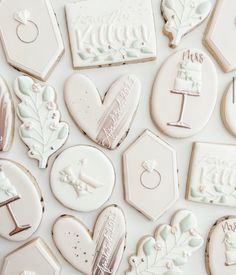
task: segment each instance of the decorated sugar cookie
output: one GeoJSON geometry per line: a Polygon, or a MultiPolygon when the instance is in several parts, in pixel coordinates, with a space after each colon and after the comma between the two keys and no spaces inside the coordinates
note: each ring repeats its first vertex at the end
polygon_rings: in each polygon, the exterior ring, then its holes
{"type": "Polygon", "coordinates": [[[115,174],[113,166],[111,162],[103,152],[91,146],[80,145],[78,146],[70,147],[62,152],[56,159],[53,165],[50,178],[52,191],[58,200],[63,204],[68,207],[78,211],[85,211],[85,212],[94,210],[98,208],[108,200],[113,190],[115,181],[115,174]]]}
{"type": "Polygon", "coordinates": [[[225,94],[222,99],[222,103],[221,108],[222,106],[222,112],[221,112],[223,120],[224,123],[226,127],[230,132],[232,135],[236,136],[236,80],[234,76],[225,94]]]}
{"type": "Polygon", "coordinates": [[[66,4],[66,16],[73,62],[73,67],[78,68],[97,67],[111,65],[119,65],[127,63],[140,62],[156,59],[156,39],[153,16],[152,5],[151,0],[141,1],[143,0],[124,0],[120,1],[100,0],[89,0],[71,3],[66,4]]]}
{"type": "Polygon", "coordinates": [[[211,230],[208,237],[208,241],[206,251],[206,268],[209,275],[232,275],[236,274],[236,216],[226,216],[216,221],[211,230]]]}
{"type": "Polygon", "coordinates": [[[212,5],[210,0],[162,0],[161,5],[161,9],[166,23],[164,27],[164,32],[170,39],[170,47],[174,47],[178,46],[182,37],[204,21],[210,13],[212,5]]]}
{"type": "Polygon", "coordinates": [[[65,259],[77,269],[85,275],[98,274],[111,274],[113,275],[118,274],[117,271],[124,251],[126,238],[126,225],[124,215],[121,209],[114,205],[106,208],[102,211],[98,218],[92,235],[82,223],[74,217],[65,215],[58,218],[53,227],[53,238],[58,249],[65,259]]]}
{"type": "Polygon", "coordinates": [[[136,255],[131,256],[129,260],[130,266],[129,270],[126,273],[126,275],[139,275],[151,273],[153,275],[178,275],[183,274],[181,267],[187,262],[189,257],[202,246],[204,241],[200,234],[197,231],[197,221],[195,216],[192,212],[185,210],[181,210],[174,215],[170,225],[166,224],[159,226],[156,231],[154,237],[143,237],[138,246],[136,255]]]}
{"type": "Polygon", "coordinates": [[[7,60],[9,64],[21,71],[31,75],[41,80],[46,80],[51,72],[53,68],[60,58],[64,51],[64,47],[58,24],[50,0],[38,0],[35,2],[28,0],[14,1],[16,0],[3,0],[0,4],[0,29],[1,39],[7,60]]]}
{"type": "Polygon", "coordinates": [[[6,83],[2,77],[0,75],[0,151],[8,151],[10,148],[12,143],[14,132],[14,108],[11,95],[8,88],[6,83]]]}
{"type": "Polygon", "coordinates": [[[16,79],[14,86],[15,93],[21,101],[18,105],[17,112],[18,116],[22,122],[19,131],[20,136],[22,140],[27,146],[29,149],[28,156],[38,160],[40,168],[44,168],[47,166],[48,158],[64,145],[68,137],[69,131],[69,127],[67,123],[61,122],[60,118],[61,116],[56,101],[56,92],[52,87],[35,82],[29,77],[25,76],[21,76],[16,79]]]}
{"type": "Polygon", "coordinates": [[[115,149],[121,143],[128,133],[133,119],[138,106],[141,90],[141,86],[140,82],[135,75],[125,75],[121,77],[111,85],[103,100],[100,96],[94,84],[86,77],[80,74],[74,74],[66,80],[64,95],[68,110],[78,126],[91,139],[100,145],[109,149],[115,149]]]}
{"type": "Polygon", "coordinates": [[[235,51],[236,43],[235,39],[231,39],[234,37],[236,28],[235,17],[236,1],[230,0],[231,1],[225,0],[217,0],[215,10],[210,23],[207,29],[204,41],[205,45],[215,58],[225,72],[229,72],[235,70],[236,70],[236,60],[235,51]]]}
{"type": "Polygon", "coordinates": [[[151,102],[151,113],[154,121],[159,129],[169,136],[177,138],[186,138],[194,135],[203,129],[209,120],[214,109],[217,97],[217,76],[215,67],[212,61],[205,53],[197,49],[186,49],[177,52],[169,57],[162,66],[158,74],[154,84],[151,102]]]}
{"type": "Polygon", "coordinates": [[[0,159],[0,221],[1,219],[0,228],[0,236],[13,241],[20,241],[28,239],[37,229],[41,221],[44,209],[43,200],[37,184],[33,176],[21,165],[12,161],[5,159],[0,159]]]}
{"type": "Polygon", "coordinates": [[[145,215],[150,219],[155,220],[168,210],[175,202],[179,196],[176,154],[175,150],[167,143],[148,130],[146,130],[138,139],[127,148],[123,155],[123,160],[124,178],[126,197],[127,202],[129,203],[145,215]]]}
{"type": "Polygon", "coordinates": [[[36,238],[18,248],[9,254],[5,257],[1,274],[4,275],[59,275],[61,272],[61,268],[57,260],[50,249],[44,241],[40,238],[36,238]]]}
{"type": "Polygon", "coordinates": [[[234,145],[215,144],[205,143],[195,143],[193,149],[190,165],[188,185],[186,195],[189,200],[202,203],[213,204],[227,206],[236,207],[236,146],[234,145]]]}

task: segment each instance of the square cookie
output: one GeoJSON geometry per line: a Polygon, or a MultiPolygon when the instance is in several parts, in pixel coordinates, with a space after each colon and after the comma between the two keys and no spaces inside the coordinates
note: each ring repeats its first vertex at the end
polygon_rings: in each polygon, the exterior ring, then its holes
{"type": "Polygon", "coordinates": [[[190,164],[188,185],[186,195],[187,199],[192,201],[210,204],[229,206],[236,207],[236,146],[232,145],[215,144],[207,143],[194,143],[190,164]]]}
{"type": "Polygon", "coordinates": [[[152,60],[156,58],[156,40],[152,6],[151,0],[89,0],[73,3],[66,4],[66,15],[74,68],[85,68],[128,63],[152,60]]]}

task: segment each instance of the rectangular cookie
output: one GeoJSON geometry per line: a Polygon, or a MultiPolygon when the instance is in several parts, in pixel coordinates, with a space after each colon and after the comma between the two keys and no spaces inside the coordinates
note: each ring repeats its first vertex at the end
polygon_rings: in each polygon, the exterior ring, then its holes
{"type": "Polygon", "coordinates": [[[122,0],[118,1],[112,0],[89,0],[66,4],[65,8],[71,48],[73,64],[74,68],[85,68],[96,67],[146,61],[152,60],[156,58],[156,39],[151,0],[122,0]]]}

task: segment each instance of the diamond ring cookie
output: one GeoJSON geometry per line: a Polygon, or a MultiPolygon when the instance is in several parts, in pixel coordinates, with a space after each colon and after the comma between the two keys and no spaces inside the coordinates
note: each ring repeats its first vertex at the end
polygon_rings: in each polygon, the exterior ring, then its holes
{"type": "Polygon", "coordinates": [[[150,219],[155,220],[165,213],[176,201],[179,195],[178,186],[177,163],[175,150],[168,144],[147,129],[136,141],[129,146],[123,154],[123,160],[124,180],[126,201],[150,219]]]}
{"type": "Polygon", "coordinates": [[[0,236],[12,241],[22,241],[28,239],[38,228],[41,222],[44,210],[43,199],[36,181],[29,171],[19,164],[13,161],[5,159],[0,159],[0,217],[1,221],[0,228],[0,236]]]}
{"type": "Polygon", "coordinates": [[[205,127],[210,118],[215,106],[217,97],[217,76],[215,66],[207,54],[200,50],[196,49],[186,49],[177,52],[169,57],[162,66],[155,81],[151,101],[151,112],[153,120],[159,129],[169,136],[177,138],[186,138],[195,135],[205,127]]]}
{"type": "Polygon", "coordinates": [[[0,32],[1,40],[7,61],[11,66],[40,80],[45,81],[64,52],[64,47],[61,35],[55,15],[50,0],[39,0],[35,1],[25,0],[18,1],[12,0],[3,0],[0,4],[0,32]]]}
{"type": "Polygon", "coordinates": [[[61,203],[67,207],[78,211],[87,212],[97,209],[109,199],[113,190],[115,182],[115,173],[113,165],[106,155],[101,151],[91,146],[80,145],[72,147],[65,150],[56,158],[51,171],[50,179],[52,192],[61,203]]]}
{"type": "Polygon", "coordinates": [[[197,221],[195,216],[192,212],[185,210],[181,210],[174,215],[170,225],[165,224],[158,227],[153,237],[151,236],[142,238],[138,246],[136,254],[130,257],[129,261],[130,267],[126,274],[127,275],[139,275],[151,273],[153,275],[178,275],[183,274],[181,267],[187,263],[189,257],[203,245],[204,241],[200,234],[197,231],[197,221]]]}
{"type": "Polygon", "coordinates": [[[126,226],[124,214],[120,208],[114,205],[112,205],[104,209],[99,216],[94,228],[93,235],[88,230],[79,220],[72,216],[65,215],[58,218],[54,224],[52,232],[54,241],[58,249],[64,258],[79,271],[86,275],[97,274],[109,274],[113,275],[118,274],[117,271],[125,248],[126,238],[126,226]]]}
{"type": "Polygon", "coordinates": [[[61,116],[56,101],[56,91],[50,86],[41,84],[26,76],[20,76],[15,80],[14,87],[15,94],[22,101],[18,104],[17,111],[18,116],[22,123],[19,129],[19,133],[22,140],[29,149],[28,155],[32,158],[37,159],[39,163],[39,168],[46,168],[50,156],[63,146],[67,139],[69,134],[69,126],[66,122],[61,122],[61,116]]]}
{"type": "Polygon", "coordinates": [[[179,0],[161,0],[161,10],[166,23],[164,27],[164,32],[170,39],[170,47],[175,47],[179,45],[181,38],[204,21],[208,16],[211,10],[212,5],[210,0],[183,0],[185,1],[179,0]]]}
{"type": "Polygon", "coordinates": [[[222,119],[226,128],[227,128],[230,133],[234,136],[236,136],[236,119],[235,121],[236,113],[236,79],[234,76],[232,80],[230,83],[222,99],[221,107],[221,111],[222,119]]]}
{"type": "Polygon", "coordinates": [[[18,248],[6,256],[3,263],[3,267],[0,275],[59,275],[61,272],[61,268],[57,260],[50,249],[44,241],[40,238],[36,238],[18,248]]]}
{"type": "Polygon", "coordinates": [[[120,1],[112,0],[88,0],[65,4],[66,16],[73,62],[74,68],[83,68],[98,67],[112,65],[119,65],[129,63],[148,61],[156,58],[156,39],[152,6],[152,0],[124,0],[120,1]]]}
{"type": "Polygon", "coordinates": [[[236,207],[236,145],[203,143],[194,143],[190,164],[188,181],[186,193],[187,199],[195,202],[225,206],[236,207]]]}
{"type": "Polygon", "coordinates": [[[34,21],[31,20],[31,15],[29,11],[27,10],[23,10],[16,12],[14,16],[15,20],[19,22],[19,23],[16,29],[16,33],[18,37],[22,42],[27,44],[32,43],[34,43],[37,39],[39,35],[39,29],[37,25],[34,21]],[[29,30],[26,29],[28,28],[29,30]]]}
{"type": "Polygon", "coordinates": [[[14,130],[14,107],[12,97],[9,90],[7,85],[4,79],[0,76],[0,128],[0,151],[9,151],[10,148],[13,140],[14,130]]]}
{"type": "Polygon", "coordinates": [[[109,149],[114,149],[120,145],[120,144],[128,134],[133,119],[138,106],[141,90],[141,83],[135,75],[124,75],[114,82],[105,95],[103,99],[101,97],[98,91],[92,81],[86,77],[80,74],[74,74],[68,78],[65,84],[64,97],[69,112],[80,129],[92,140],[102,146],[109,149]]]}
{"type": "Polygon", "coordinates": [[[209,233],[207,245],[206,249],[205,258],[206,268],[209,275],[234,275],[236,272],[236,216],[226,216],[221,218],[216,221],[209,233]]]}

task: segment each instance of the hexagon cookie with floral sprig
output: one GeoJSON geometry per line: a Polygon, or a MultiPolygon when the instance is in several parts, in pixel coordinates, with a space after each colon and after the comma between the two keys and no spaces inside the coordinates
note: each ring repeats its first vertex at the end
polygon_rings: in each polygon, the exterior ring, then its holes
{"type": "Polygon", "coordinates": [[[155,220],[157,219],[174,204],[178,197],[178,184],[177,167],[176,154],[174,149],[164,141],[147,129],[124,153],[123,156],[124,182],[127,202],[150,219],[155,220]]]}
{"type": "Polygon", "coordinates": [[[197,231],[197,221],[195,216],[192,212],[185,210],[181,210],[174,215],[170,225],[166,224],[159,226],[156,231],[154,237],[150,236],[143,238],[138,247],[136,255],[131,256],[129,260],[130,268],[126,273],[126,275],[142,275],[146,274],[159,275],[183,275],[182,266],[187,263],[189,257],[202,246],[204,241],[200,234],[197,231]]]}
{"type": "Polygon", "coordinates": [[[195,143],[193,147],[192,157],[190,163],[188,184],[186,194],[187,199],[193,201],[203,203],[227,206],[236,207],[236,146],[234,145],[203,143],[195,143]]]}

